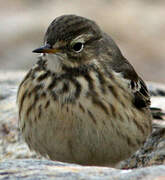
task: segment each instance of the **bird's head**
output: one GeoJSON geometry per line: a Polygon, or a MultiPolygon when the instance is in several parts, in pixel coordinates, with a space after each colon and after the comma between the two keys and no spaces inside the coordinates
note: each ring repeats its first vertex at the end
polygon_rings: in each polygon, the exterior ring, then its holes
{"type": "Polygon", "coordinates": [[[56,65],[57,61],[61,63],[70,67],[75,67],[84,64],[92,63],[93,59],[98,59],[96,57],[99,52],[99,47],[98,43],[102,38],[102,33],[100,29],[96,23],[86,18],[74,15],[66,15],[58,17],[50,24],[48,28],[44,38],[44,46],[34,50],[33,52],[36,53],[45,53],[43,54],[47,56],[47,58],[49,62],[49,57],[56,65]]]}

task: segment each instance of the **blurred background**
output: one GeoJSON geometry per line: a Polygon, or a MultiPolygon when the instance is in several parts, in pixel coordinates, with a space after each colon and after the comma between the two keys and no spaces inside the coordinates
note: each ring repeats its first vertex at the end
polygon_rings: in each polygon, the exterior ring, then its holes
{"type": "Polygon", "coordinates": [[[1,0],[0,5],[0,70],[19,70],[23,69],[26,70],[32,66],[37,60],[37,55],[32,53],[32,50],[42,45],[44,34],[48,26],[54,18],[63,14],[75,14],[87,17],[96,21],[102,28],[106,32],[113,38],[120,48],[125,57],[132,63],[138,73],[146,80],[161,82],[165,83],[165,0],[86,0],[39,0],[1,0]]]}

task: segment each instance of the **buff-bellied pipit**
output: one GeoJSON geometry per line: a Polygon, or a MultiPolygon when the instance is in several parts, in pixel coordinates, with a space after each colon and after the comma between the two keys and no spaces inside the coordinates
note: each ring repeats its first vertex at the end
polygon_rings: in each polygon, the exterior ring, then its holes
{"type": "Polygon", "coordinates": [[[26,75],[19,87],[17,100],[19,109],[19,123],[21,131],[29,147],[44,156],[48,156],[53,160],[80,164],[85,165],[113,166],[120,161],[127,158],[141,146],[142,146],[148,135],[151,131],[151,114],[149,109],[150,99],[146,86],[142,79],[138,76],[131,64],[124,58],[114,41],[105,33],[100,29],[96,23],[86,18],[74,15],[65,15],[57,18],[51,23],[45,35],[44,42],[44,46],[34,50],[35,53],[41,53],[39,60],[26,75]]]}

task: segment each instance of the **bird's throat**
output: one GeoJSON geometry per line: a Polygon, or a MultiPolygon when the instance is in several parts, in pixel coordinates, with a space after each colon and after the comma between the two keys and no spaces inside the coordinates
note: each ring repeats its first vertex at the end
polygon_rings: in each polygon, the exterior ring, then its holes
{"type": "Polygon", "coordinates": [[[62,69],[63,60],[58,56],[54,54],[48,54],[46,55],[47,63],[47,69],[51,71],[51,72],[58,73],[62,73],[63,70],[62,69]]]}

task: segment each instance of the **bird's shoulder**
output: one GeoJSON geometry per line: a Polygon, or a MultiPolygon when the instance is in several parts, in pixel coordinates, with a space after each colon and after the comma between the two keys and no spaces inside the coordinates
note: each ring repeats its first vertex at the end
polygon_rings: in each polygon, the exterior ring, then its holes
{"type": "Polygon", "coordinates": [[[128,87],[133,95],[133,102],[135,106],[139,109],[140,109],[151,106],[150,105],[150,96],[149,92],[145,83],[142,79],[136,72],[133,67],[128,61],[128,60],[124,58],[121,64],[112,66],[112,68],[116,73],[120,74],[120,76],[125,83],[127,83],[128,87]]]}

